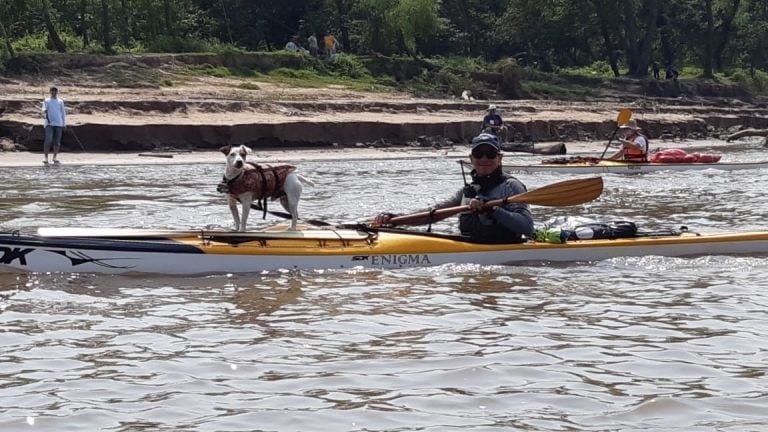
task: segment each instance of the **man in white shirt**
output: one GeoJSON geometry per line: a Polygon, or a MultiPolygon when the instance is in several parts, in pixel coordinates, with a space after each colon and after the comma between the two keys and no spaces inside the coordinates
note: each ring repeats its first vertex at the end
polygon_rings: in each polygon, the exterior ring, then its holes
{"type": "Polygon", "coordinates": [[[49,153],[51,149],[51,145],[53,145],[53,164],[59,164],[57,157],[59,151],[63,131],[66,126],[66,113],[64,101],[57,97],[58,93],[58,89],[53,85],[50,89],[50,96],[43,101],[42,110],[45,121],[44,159],[43,163],[48,164],[49,153]]]}

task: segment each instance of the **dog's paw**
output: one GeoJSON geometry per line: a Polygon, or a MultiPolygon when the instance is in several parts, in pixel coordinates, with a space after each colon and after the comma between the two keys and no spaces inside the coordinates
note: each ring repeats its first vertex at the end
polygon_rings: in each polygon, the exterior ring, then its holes
{"type": "Polygon", "coordinates": [[[229,185],[225,182],[220,182],[217,186],[216,188],[217,192],[224,193],[228,193],[229,191],[229,185]]]}

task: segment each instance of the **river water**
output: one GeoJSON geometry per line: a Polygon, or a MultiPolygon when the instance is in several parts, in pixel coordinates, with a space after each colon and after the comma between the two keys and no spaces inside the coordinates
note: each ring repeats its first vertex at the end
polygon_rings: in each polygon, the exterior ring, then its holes
{"type": "MultiPolygon", "coordinates": [[[[5,431],[541,431],[768,431],[768,264],[765,257],[727,257],[667,258],[648,256],[563,265],[509,266],[458,265],[387,271],[317,271],[195,277],[0,274],[0,430],[5,431]]],[[[31,232],[42,226],[181,228],[231,225],[231,216],[215,186],[223,171],[222,164],[196,165],[29,168],[0,170],[0,227],[31,232]]],[[[536,220],[565,215],[634,220],[644,229],[688,227],[696,232],[766,229],[768,169],[733,172],[709,171],[605,176],[606,192],[594,203],[565,209],[534,207],[536,220]]],[[[318,185],[306,188],[300,209],[304,217],[339,222],[363,221],[380,211],[405,212],[423,208],[461,186],[459,166],[454,159],[411,159],[297,163],[302,173],[318,185]]],[[[557,173],[519,176],[531,189],[568,178],[557,173]]],[[[768,155],[756,147],[736,150],[724,159],[740,161],[767,160],[768,155]]],[[[277,222],[252,213],[251,229],[277,222]]],[[[450,230],[455,220],[438,224],[437,230],[450,230]]]]}

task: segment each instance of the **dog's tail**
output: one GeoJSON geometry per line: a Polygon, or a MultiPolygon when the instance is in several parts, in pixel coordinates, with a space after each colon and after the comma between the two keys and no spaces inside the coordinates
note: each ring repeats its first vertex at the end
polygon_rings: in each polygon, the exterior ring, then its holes
{"type": "Polygon", "coordinates": [[[315,183],[310,180],[307,178],[299,174],[295,173],[297,177],[302,184],[311,186],[315,186],[315,183]]]}

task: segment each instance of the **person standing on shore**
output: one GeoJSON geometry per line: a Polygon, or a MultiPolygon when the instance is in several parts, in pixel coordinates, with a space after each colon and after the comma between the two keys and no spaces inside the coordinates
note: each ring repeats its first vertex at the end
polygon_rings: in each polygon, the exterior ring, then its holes
{"type": "Polygon", "coordinates": [[[333,34],[327,34],[324,38],[325,53],[328,59],[333,58],[336,52],[338,46],[338,42],[333,34]]]}
{"type": "Polygon", "coordinates": [[[312,33],[308,38],[308,44],[310,53],[313,57],[317,57],[318,55],[319,48],[317,39],[314,33],[312,33]]]}
{"type": "Polygon", "coordinates": [[[64,101],[58,97],[58,88],[52,85],[49,90],[51,95],[43,100],[42,109],[44,120],[45,129],[44,148],[44,159],[43,164],[49,164],[49,152],[53,146],[53,164],[59,164],[57,157],[59,151],[63,131],[66,126],[66,111],[64,101]]]}

